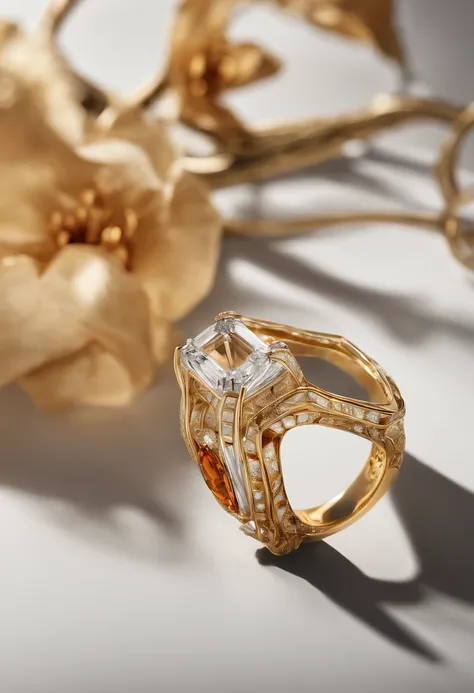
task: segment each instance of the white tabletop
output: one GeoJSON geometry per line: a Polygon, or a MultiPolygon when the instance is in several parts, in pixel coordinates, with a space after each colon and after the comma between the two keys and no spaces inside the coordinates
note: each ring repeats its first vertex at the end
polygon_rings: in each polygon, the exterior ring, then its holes
{"type": "MultiPolygon", "coordinates": [[[[275,243],[225,238],[216,284],[209,298],[180,326],[186,336],[199,332],[223,309],[345,335],[375,358],[394,376],[406,399],[408,450],[400,478],[393,490],[361,522],[324,543],[309,546],[278,560],[236,529],[236,523],[218,507],[186,453],[177,428],[179,395],[170,366],[159,372],[156,385],[129,408],[117,411],[85,410],[62,415],[41,414],[14,385],[0,392],[1,461],[0,466],[0,677],[2,693],[146,693],[161,691],[286,692],[332,691],[466,693],[474,688],[474,443],[472,418],[474,385],[474,279],[453,260],[443,239],[417,229],[354,226],[275,243]]],[[[439,202],[425,165],[430,134],[421,130],[383,144],[352,164],[334,164],[266,186],[250,187],[218,196],[224,212],[284,214],[355,207],[434,208],[439,202]]],[[[370,95],[395,84],[396,74],[365,49],[274,18],[266,19],[265,40],[291,58],[285,84],[247,90],[238,99],[249,118],[335,112],[363,104],[370,95]]],[[[128,89],[136,85],[143,70],[152,70],[158,50],[155,37],[164,36],[163,3],[105,1],[86,3],[67,33],[72,55],[83,68],[128,89]]],[[[358,440],[310,429],[288,441],[286,465],[290,486],[303,503],[357,469],[358,440]]],[[[305,362],[308,377],[333,389],[354,387],[331,370],[305,362]]],[[[241,34],[259,36],[259,11],[239,24],[241,34]]],[[[43,3],[23,0],[20,14],[31,19],[43,3]]],[[[20,15],[16,0],[0,0],[0,14],[20,15]]]]}

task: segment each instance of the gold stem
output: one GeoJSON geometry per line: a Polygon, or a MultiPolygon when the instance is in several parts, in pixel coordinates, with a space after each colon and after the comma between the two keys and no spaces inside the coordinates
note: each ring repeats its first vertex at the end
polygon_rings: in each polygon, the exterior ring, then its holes
{"type": "Polygon", "coordinates": [[[245,151],[232,154],[219,153],[206,157],[187,156],[186,165],[189,170],[206,178],[214,189],[273,177],[335,158],[343,154],[344,147],[349,141],[365,139],[388,128],[407,122],[426,118],[452,123],[460,113],[461,109],[445,102],[407,97],[386,95],[378,98],[365,110],[332,119],[320,119],[277,126],[263,130],[261,126],[254,130],[245,151]]]}
{"type": "Polygon", "coordinates": [[[47,6],[40,19],[39,23],[42,28],[47,29],[52,36],[58,32],[66,18],[73,9],[81,0],[52,0],[47,6]]]}
{"type": "Polygon", "coordinates": [[[138,90],[127,99],[128,104],[132,107],[148,108],[161,96],[169,86],[168,72],[166,70],[161,73],[159,73],[143,85],[137,89],[138,90]]]}
{"type": "Polygon", "coordinates": [[[437,213],[423,212],[417,213],[391,212],[364,210],[351,212],[337,213],[295,218],[287,220],[241,220],[235,219],[227,220],[224,225],[225,231],[232,234],[254,237],[286,237],[299,234],[308,231],[315,231],[325,228],[355,223],[380,223],[419,226],[441,232],[443,228],[443,215],[437,213]]]}
{"type": "MultiPolygon", "coordinates": [[[[97,86],[81,74],[72,66],[68,62],[68,67],[76,87],[80,95],[80,99],[85,108],[96,115],[100,114],[107,106],[113,102],[113,97],[103,89],[97,86]]],[[[78,5],[81,0],[52,0],[47,6],[39,20],[38,29],[46,34],[46,37],[53,43],[57,40],[57,36],[65,21],[69,16],[72,10],[78,5]]],[[[63,58],[67,62],[68,58],[63,58]]]]}

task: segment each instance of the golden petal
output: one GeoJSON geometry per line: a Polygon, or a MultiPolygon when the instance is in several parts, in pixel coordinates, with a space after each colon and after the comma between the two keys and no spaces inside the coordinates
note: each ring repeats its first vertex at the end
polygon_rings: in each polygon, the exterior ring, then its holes
{"type": "Polygon", "coordinates": [[[174,181],[168,181],[169,198],[163,211],[157,210],[143,220],[137,233],[132,270],[143,285],[150,299],[153,313],[169,321],[176,321],[185,315],[205,297],[211,288],[219,255],[222,229],[221,218],[211,203],[207,186],[191,174],[181,171],[177,167],[174,181]]]}
{"type": "MultiPolygon", "coordinates": [[[[11,199],[11,205],[31,204],[42,205],[46,199],[49,205],[61,191],[72,193],[86,187],[93,178],[97,165],[78,156],[73,146],[62,137],[48,121],[37,89],[27,84],[14,74],[3,69],[0,72],[0,100],[2,89],[9,89],[10,95],[8,105],[0,109],[0,148],[2,165],[0,171],[0,187],[7,191],[11,180],[18,188],[21,184],[29,195],[27,200],[11,199]]],[[[4,211],[0,209],[0,217],[4,211]]]]}
{"type": "Polygon", "coordinates": [[[173,35],[172,56],[178,56],[183,52],[194,52],[196,47],[205,45],[211,37],[222,36],[226,28],[230,15],[237,7],[246,4],[240,0],[220,0],[216,2],[212,0],[182,0],[178,7],[173,28],[173,35]]]}
{"type": "Polygon", "coordinates": [[[302,16],[321,28],[363,41],[372,43],[383,54],[401,64],[405,63],[405,55],[396,25],[393,0],[302,0],[277,0],[279,4],[293,12],[302,16]]]}
{"type": "Polygon", "coordinates": [[[62,284],[54,276],[40,276],[38,266],[31,258],[24,256],[4,258],[0,265],[0,379],[0,385],[13,381],[25,373],[55,359],[62,358],[84,347],[87,342],[87,335],[79,326],[76,313],[62,284]]]}
{"type": "Polygon", "coordinates": [[[147,152],[142,148],[124,140],[114,139],[106,139],[79,147],[77,151],[82,158],[97,165],[94,177],[98,189],[104,196],[109,197],[118,194],[122,205],[129,205],[134,206],[137,200],[137,194],[140,198],[146,190],[153,194],[161,192],[162,184],[156,173],[147,152]]]}
{"type": "Polygon", "coordinates": [[[182,341],[181,336],[172,324],[168,321],[156,315],[152,315],[151,322],[152,340],[154,357],[157,364],[161,365],[171,360],[175,349],[182,341]]]}
{"type": "MultiPolygon", "coordinates": [[[[0,162],[0,246],[3,250],[2,255],[8,254],[27,253],[39,258],[49,257],[56,249],[48,232],[48,224],[52,217],[57,205],[53,187],[42,169],[32,165],[7,163],[0,162]]],[[[0,131],[0,146],[3,138],[0,131]]]]}
{"type": "MultiPolygon", "coordinates": [[[[25,82],[36,87],[41,106],[47,120],[62,136],[72,142],[79,142],[82,138],[86,115],[81,105],[81,99],[85,90],[84,86],[68,67],[47,32],[39,30],[28,33],[12,22],[2,21],[0,25],[0,61],[3,68],[20,77],[25,82]]],[[[0,88],[0,100],[3,92],[0,88]]]]}
{"type": "Polygon", "coordinates": [[[150,382],[154,368],[150,327],[150,313],[148,299],[136,278],[126,271],[121,264],[108,254],[98,249],[86,246],[71,245],[64,248],[48,268],[46,274],[55,276],[57,282],[63,284],[63,292],[68,295],[71,313],[76,315],[80,331],[86,335],[87,343],[99,344],[105,351],[110,353],[127,368],[131,381],[138,390],[144,387],[150,382]]]}
{"type": "Polygon", "coordinates": [[[176,157],[165,122],[161,119],[151,117],[140,108],[136,107],[130,108],[121,108],[109,109],[103,113],[91,135],[94,139],[106,137],[128,141],[138,146],[145,152],[151,161],[157,176],[161,181],[165,178],[176,157]]]}
{"type": "Polygon", "coordinates": [[[221,78],[227,88],[236,88],[272,76],[279,70],[281,63],[276,57],[261,48],[256,44],[247,42],[238,44],[228,44],[224,55],[220,61],[219,69],[221,78]]]}
{"type": "Polygon", "coordinates": [[[249,138],[249,134],[240,120],[234,115],[230,109],[218,102],[204,98],[199,99],[193,98],[188,95],[182,102],[181,120],[192,127],[197,127],[200,131],[212,134],[217,134],[220,139],[224,139],[227,150],[232,151],[236,146],[240,151],[244,143],[249,138]]]}
{"type": "Polygon", "coordinates": [[[6,258],[0,266],[0,290],[2,297],[0,304],[0,385],[18,379],[40,401],[48,406],[48,382],[52,382],[51,405],[69,401],[84,401],[107,404],[127,401],[136,392],[146,387],[152,379],[155,366],[153,351],[149,302],[139,283],[115,260],[98,249],[76,245],[64,247],[41,275],[36,264],[28,257],[6,258]],[[75,391],[80,372],[85,380],[75,391]],[[74,370],[69,383],[67,373],[69,365],[74,370]]]}
{"type": "Polygon", "coordinates": [[[38,407],[49,410],[56,410],[72,405],[81,404],[107,406],[122,406],[129,403],[141,388],[133,381],[127,368],[119,359],[99,345],[91,344],[69,357],[50,363],[20,379],[19,384],[30,396],[38,407]]]}

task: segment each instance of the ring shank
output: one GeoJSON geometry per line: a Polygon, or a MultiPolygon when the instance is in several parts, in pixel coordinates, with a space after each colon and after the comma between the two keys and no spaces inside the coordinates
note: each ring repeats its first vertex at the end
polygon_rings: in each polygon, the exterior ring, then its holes
{"type": "Polygon", "coordinates": [[[330,342],[322,336],[318,339],[315,333],[300,331],[292,333],[283,328],[266,326],[262,329],[252,326],[252,328],[263,341],[282,340],[288,345],[295,356],[319,358],[333,364],[355,379],[367,392],[372,402],[383,402],[390,396],[385,384],[381,379],[377,368],[365,354],[346,342],[342,343],[335,341],[330,342]]]}
{"type": "MultiPolygon", "coordinates": [[[[371,403],[378,404],[386,404],[393,398],[391,392],[376,363],[350,343],[334,336],[296,330],[271,323],[258,322],[250,326],[265,341],[283,340],[295,356],[313,357],[324,360],[334,365],[356,380],[367,392],[371,403]]],[[[390,458],[383,444],[373,442],[369,457],[358,476],[342,493],[325,503],[314,507],[293,511],[303,525],[308,527],[308,534],[313,534],[316,529],[318,535],[326,536],[350,524],[376,503],[389,487],[397,473],[398,469],[390,467],[390,458]]]]}
{"type": "Polygon", "coordinates": [[[370,506],[372,500],[377,492],[384,477],[386,457],[385,453],[373,444],[371,453],[361,472],[347,489],[334,498],[321,505],[301,510],[293,510],[301,522],[312,527],[318,527],[344,522],[350,522],[351,518],[358,516],[365,508],[370,506]]]}

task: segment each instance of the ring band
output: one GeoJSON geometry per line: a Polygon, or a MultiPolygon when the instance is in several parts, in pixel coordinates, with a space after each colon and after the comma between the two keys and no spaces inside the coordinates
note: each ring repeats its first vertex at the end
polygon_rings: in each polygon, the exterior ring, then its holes
{"type": "Polygon", "coordinates": [[[377,363],[343,337],[298,329],[282,324],[253,319],[226,312],[217,316],[215,323],[175,352],[175,370],[181,389],[181,432],[191,456],[196,460],[208,486],[222,507],[238,519],[244,532],[262,542],[274,554],[288,553],[299,546],[302,540],[326,537],[346,527],[359,518],[382,497],[396,477],[402,463],[405,444],[403,420],[405,409],[403,400],[394,382],[377,363]],[[370,456],[358,477],[343,493],[323,505],[302,510],[294,510],[288,501],[281,467],[280,444],[286,432],[296,426],[314,424],[347,431],[370,441],[372,445],[370,456]],[[371,401],[364,401],[333,394],[306,381],[296,355],[317,357],[331,362],[352,376],[368,391],[371,401]]]}

